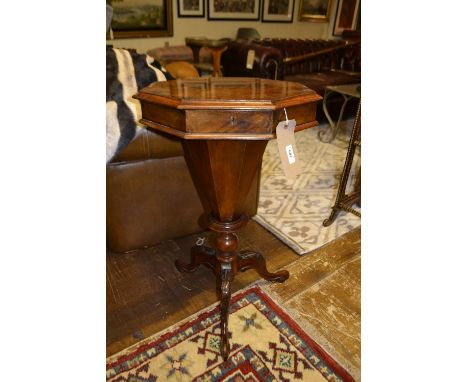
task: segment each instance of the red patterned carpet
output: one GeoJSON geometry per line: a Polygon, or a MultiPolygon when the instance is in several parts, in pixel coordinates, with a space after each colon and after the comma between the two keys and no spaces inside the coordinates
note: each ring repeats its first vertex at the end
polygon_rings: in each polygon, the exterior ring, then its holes
{"type": "Polygon", "coordinates": [[[117,382],[130,382],[195,381],[199,382],[218,381],[244,382],[269,381],[308,381],[354,381],[354,379],[322,349],[264,292],[259,287],[255,286],[233,295],[231,303],[229,325],[231,336],[231,355],[227,361],[223,362],[219,349],[220,339],[219,310],[218,306],[209,308],[161,333],[155,335],[107,359],[106,376],[108,381],[117,382]]]}

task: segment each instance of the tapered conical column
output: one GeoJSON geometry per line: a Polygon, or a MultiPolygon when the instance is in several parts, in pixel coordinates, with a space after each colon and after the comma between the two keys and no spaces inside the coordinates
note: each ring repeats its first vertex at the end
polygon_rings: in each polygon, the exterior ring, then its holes
{"type": "Polygon", "coordinates": [[[253,141],[245,140],[183,140],[185,157],[194,183],[206,214],[211,215],[221,222],[230,222],[239,218],[242,214],[247,195],[254,177],[260,169],[263,155],[268,141],[264,140],[253,141]]]}

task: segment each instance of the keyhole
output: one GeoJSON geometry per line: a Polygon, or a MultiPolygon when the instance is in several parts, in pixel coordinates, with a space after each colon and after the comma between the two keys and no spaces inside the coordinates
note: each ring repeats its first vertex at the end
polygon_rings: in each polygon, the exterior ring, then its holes
{"type": "Polygon", "coordinates": [[[233,116],[231,116],[230,119],[231,125],[234,125],[236,121],[235,117],[233,116]]]}

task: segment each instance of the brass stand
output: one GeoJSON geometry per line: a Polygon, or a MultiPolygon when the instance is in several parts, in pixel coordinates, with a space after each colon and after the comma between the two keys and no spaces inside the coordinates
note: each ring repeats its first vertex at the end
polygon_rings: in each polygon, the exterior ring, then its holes
{"type": "Polygon", "coordinates": [[[333,223],[337,216],[339,211],[343,210],[354,214],[357,216],[361,217],[361,213],[353,208],[352,205],[360,202],[361,194],[360,179],[361,171],[359,170],[357,179],[354,190],[350,194],[346,195],[346,189],[356,149],[361,143],[360,139],[361,127],[361,103],[359,102],[358,110],[355,119],[344,166],[340,181],[336,200],[329,217],[323,221],[323,226],[327,227],[333,223]]]}

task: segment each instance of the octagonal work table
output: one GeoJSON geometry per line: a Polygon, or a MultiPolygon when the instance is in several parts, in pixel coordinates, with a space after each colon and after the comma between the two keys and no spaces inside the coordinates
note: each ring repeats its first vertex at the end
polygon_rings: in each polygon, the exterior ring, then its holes
{"type": "Polygon", "coordinates": [[[221,354],[225,360],[229,354],[228,321],[231,290],[230,285],[236,273],[254,268],[265,280],[283,282],[290,276],[286,270],[271,274],[266,267],[265,259],[260,253],[249,251],[239,252],[236,232],[248,219],[243,212],[244,204],[253,179],[261,167],[263,154],[268,141],[276,137],[276,125],[285,119],[285,110],[289,119],[296,119],[296,132],[316,125],[316,102],[322,99],[318,94],[299,83],[251,78],[204,78],[175,80],[155,83],[141,90],[135,97],[140,100],[142,109],[142,123],[149,128],[181,138],[186,161],[193,181],[204,209],[209,229],[215,233],[214,248],[207,246],[194,246],[191,251],[191,262],[187,264],[177,260],[175,264],[179,272],[193,272],[202,264],[212,269],[216,276],[221,297],[221,354]]]}

